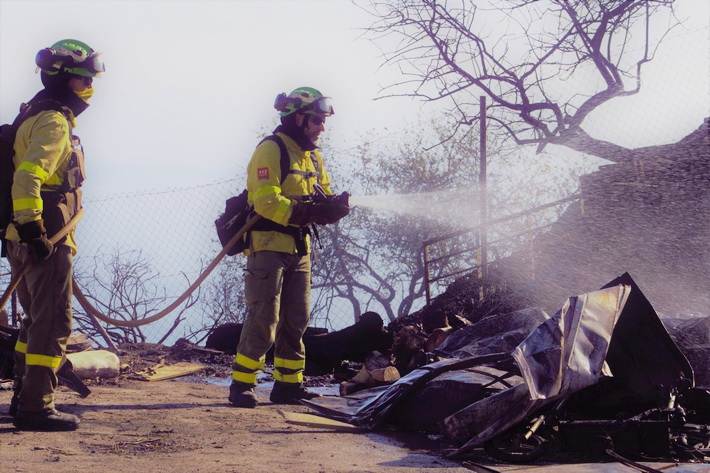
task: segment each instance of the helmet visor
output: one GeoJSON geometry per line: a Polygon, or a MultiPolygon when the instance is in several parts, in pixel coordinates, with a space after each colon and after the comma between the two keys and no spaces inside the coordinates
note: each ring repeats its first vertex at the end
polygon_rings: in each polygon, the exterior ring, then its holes
{"type": "Polygon", "coordinates": [[[322,97],[310,103],[306,108],[306,113],[310,112],[319,114],[332,115],[334,114],[334,110],[332,104],[332,99],[329,97],[322,97]]]}
{"type": "Polygon", "coordinates": [[[101,57],[101,53],[93,53],[81,62],[76,61],[69,57],[66,57],[64,64],[61,69],[62,70],[69,73],[82,76],[96,77],[100,76],[102,72],[105,72],[105,66],[101,57]]]}
{"type": "Polygon", "coordinates": [[[95,52],[90,55],[86,60],[81,63],[88,71],[94,74],[105,72],[105,65],[101,56],[101,52],[95,52]]]}

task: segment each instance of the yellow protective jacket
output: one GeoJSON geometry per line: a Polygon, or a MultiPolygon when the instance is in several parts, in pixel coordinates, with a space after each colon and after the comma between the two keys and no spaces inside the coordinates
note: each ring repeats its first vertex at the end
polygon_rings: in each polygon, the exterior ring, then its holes
{"type": "MultiPolygon", "coordinates": [[[[247,169],[247,179],[248,199],[257,214],[280,225],[287,225],[296,201],[299,197],[311,195],[315,192],[314,185],[318,182],[327,194],[332,194],[330,187],[330,179],[323,165],[322,157],[318,151],[305,151],[288,135],[278,132],[277,136],[283,141],[290,159],[290,170],[314,174],[313,177],[300,174],[289,173],[281,184],[280,151],[278,144],[269,140],[263,141],[255,150],[247,169]],[[318,164],[318,173],[313,162],[314,157],[318,164]]],[[[248,255],[250,251],[275,251],[293,254],[297,253],[294,237],[277,231],[251,231],[250,247],[244,252],[248,255]]],[[[310,253],[310,241],[307,236],[306,241],[306,250],[310,253]]]]}
{"type": "MultiPolygon", "coordinates": [[[[21,225],[42,218],[43,204],[40,192],[59,190],[64,182],[73,151],[70,126],[65,115],[58,111],[46,110],[26,119],[18,129],[14,145],[14,164],[16,169],[13,180],[12,193],[14,220],[21,225]]],[[[6,239],[18,242],[19,237],[13,224],[8,227],[6,239]]],[[[77,253],[73,230],[63,243],[71,247],[73,253],[77,253]]]]}

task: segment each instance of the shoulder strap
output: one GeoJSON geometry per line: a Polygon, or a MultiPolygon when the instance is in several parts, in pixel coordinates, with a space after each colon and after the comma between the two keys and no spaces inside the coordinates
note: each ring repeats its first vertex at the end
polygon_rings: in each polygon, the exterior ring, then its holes
{"type": "Polygon", "coordinates": [[[311,160],[314,166],[314,168],[316,172],[316,176],[319,183],[320,185],[320,164],[318,160],[318,155],[317,155],[315,150],[312,150],[310,154],[311,160]]]}
{"type": "MultiPolygon", "coordinates": [[[[12,126],[18,128],[27,119],[43,111],[52,110],[60,112],[64,115],[69,123],[69,118],[68,113],[61,103],[52,99],[44,99],[33,102],[31,99],[28,103],[23,103],[20,108],[20,112],[14,120],[12,126]]],[[[71,122],[70,127],[71,129],[71,122]]]]}
{"type": "Polygon", "coordinates": [[[281,173],[280,182],[283,183],[285,179],[290,172],[290,160],[288,152],[282,139],[274,134],[267,137],[263,139],[261,143],[265,141],[272,141],[276,143],[279,147],[280,151],[280,165],[281,173]]]}

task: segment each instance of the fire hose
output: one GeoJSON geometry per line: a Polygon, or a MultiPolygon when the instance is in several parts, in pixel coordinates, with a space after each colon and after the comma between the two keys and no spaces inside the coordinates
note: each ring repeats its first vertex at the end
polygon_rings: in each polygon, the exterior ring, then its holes
{"type": "MultiPolygon", "coordinates": [[[[90,315],[106,323],[122,327],[136,327],[148,324],[165,317],[184,302],[215,268],[231,248],[261,217],[257,214],[250,218],[246,223],[229,241],[189,288],[170,305],[158,313],[144,319],[127,321],[111,318],[98,311],[88,300],[79,287],[75,279],[72,280],[74,295],[84,310],[90,315]]],[[[26,263],[13,279],[0,300],[0,310],[2,310],[10,295],[16,288],[30,266],[26,263]]],[[[84,213],[82,208],[68,223],[68,224],[49,240],[54,244],[66,235],[78,222],[84,213]]]]}
{"type": "Polygon", "coordinates": [[[250,218],[246,223],[231,239],[223,248],[189,288],[171,304],[166,308],[154,315],[140,320],[134,320],[128,321],[110,318],[100,313],[88,300],[80,290],[75,280],[73,280],[74,295],[77,299],[82,307],[90,314],[103,322],[122,327],[136,327],[148,324],[158,320],[166,316],[183,303],[206,278],[219,263],[229,250],[261,217],[257,214],[250,218]]]}
{"type": "MultiPolygon", "coordinates": [[[[30,268],[32,263],[28,262],[21,267],[19,271],[15,274],[0,300],[0,310],[3,310],[10,296],[15,290],[22,279],[30,268]]],[[[63,238],[78,224],[79,220],[83,217],[84,209],[82,208],[72,217],[68,223],[53,236],[48,240],[54,245],[63,238]]]]}

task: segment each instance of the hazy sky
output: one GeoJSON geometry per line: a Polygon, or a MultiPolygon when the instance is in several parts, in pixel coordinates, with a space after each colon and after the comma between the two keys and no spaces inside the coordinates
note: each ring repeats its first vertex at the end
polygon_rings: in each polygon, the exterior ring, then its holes
{"type": "MultiPolygon", "coordinates": [[[[190,186],[232,177],[244,169],[262,128],[277,117],[272,107],[274,96],[301,86],[312,86],[333,97],[336,114],[329,122],[328,134],[342,147],[355,146],[358,136],[373,128],[398,129],[416,114],[420,104],[407,99],[373,100],[382,86],[398,80],[396,69],[382,68],[377,47],[365,39],[357,39],[373,18],[347,0],[280,1],[232,0],[66,1],[0,0],[0,121],[11,121],[20,103],[30,98],[41,86],[33,64],[36,51],[66,37],[82,40],[103,53],[108,72],[95,82],[96,92],[88,111],[80,117],[76,132],[85,144],[89,179],[86,184],[87,195],[190,186]]],[[[589,122],[590,131],[634,147],[634,140],[676,139],[694,130],[708,113],[709,2],[705,0],[678,0],[678,12],[689,21],[686,30],[676,30],[654,64],[649,65],[645,94],[623,102],[635,115],[606,115],[601,123],[589,122]],[[632,125],[642,123],[647,127],[645,135],[638,139],[632,125]],[[672,122],[678,130],[662,134],[660,130],[668,131],[664,120],[672,122]],[[677,126],[682,117],[689,124],[677,126]]]]}
{"type": "Polygon", "coordinates": [[[63,38],[78,38],[103,53],[107,71],[95,84],[96,91],[89,109],[80,117],[76,131],[85,144],[88,170],[87,193],[186,186],[232,176],[245,167],[257,141],[257,133],[277,116],[272,104],[276,95],[301,86],[312,86],[333,97],[336,115],[328,122],[331,136],[352,136],[351,130],[363,131],[416,111],[416,105],[409,100],[373,102],[379,89],[377,71],[380,64],[377,47],[364,40],[356,41],[362,29],[370,24],[369,14],[343,0],[301,1],[66,1],[0,0],[0,118],[3,123],[12,120],[20,103],[30,98],[42,86],[35,72],[34,57],[37,51],[63,38]]]}

